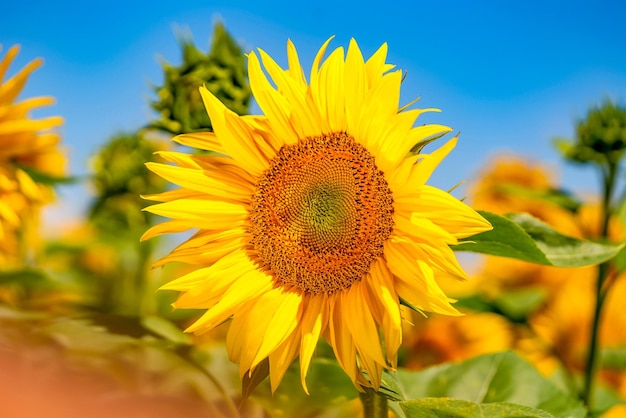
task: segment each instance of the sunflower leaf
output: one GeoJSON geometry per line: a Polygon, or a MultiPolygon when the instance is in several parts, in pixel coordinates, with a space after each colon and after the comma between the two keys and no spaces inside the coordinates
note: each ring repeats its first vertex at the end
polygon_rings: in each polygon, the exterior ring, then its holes
{"type": "Polygon", "coordinates": [[[58,176],[50,174],[23,164],[15,164],[33,179],[37,183],[49,186],[64,185],[76,184],[82,179],[75,176],[58,176]]]}
{"type": "Polygon", "coordinates": [[[538,190],[511,183],[503,183],[496,188],[500,191],[513,196],[527,198],[553,204],[575,213],[580,207],[582,203],[571,194],[564,190],[557,189],[545,190],[538,190]]]}
{"type": "Polygon", "coordinates": [[[401,402],[400,405],[406,415],[407,418],[418,417],[431,417],[435,418],[440,417],[477,418],[497,418],[501,417],[522,418],[553,418],[553,415],[544,411],[520,405],[505,403],[499,403],[477,404],[469,401],[445,398],[425,398],[401,402]]]}
{"type": "Polygon", "coordinates": [[[461,241],[451,248],[456,251],[466,251],[517,259],[538,264],[562,267],[580,267],[598,264],[613,258],[625,246],[611,244],[592,242],[564,235],[528,214],[522,213],[515,213],[502,216],[487,212],[478,212],[494,226],[493,230],[475,235],[461,241]]]}
{"type": "Polygon", "coordinates": [[[242,380],[242,386],[241,390],[242,394],[242,402],[248,399],[248,398],[252,393],[262,382],[266,380],[270,373],[269,366],[269,360],[265,359],[250,373],[244,373],[242,380]]]}
{"type": "MultiPolygon", "coordinates": [[[[444,413],[438,415],[433,411],[419,415],[419,409],[403,411],[408,406],[417,408],[428,406],[419,403],[416,399],[429,398],[454,398],[454,402],[470,401],[462,404],[468,408],[469,415],[458,414],[453,416],[474,417],[482,410],[485,417],[500,416],[516,416],[543,417],[547,416],[583,418],[587,412],[581,402],[561,389],[545,378],[529,363],[513,352],[501,352],[499,353],[482,355],[460,363],[449,363],[419,371],[398,370],[396,375],[399,387],[398,392],[405,396],[404,401],[399,404],[405,417],[420,416],[430,416],[434,417],[449,416],[444,413]],[[507,410],[497,408],[513,408],[512,413],[522,410],[516,408],[521,405],[530,408],[535,415],[508,415],[507,410]],[[490,409],[489,404],[495,404],[495,409],[490,409]],[[541,415],[542,410],[549,414],[541,415]]],[[[394,411],[398,411],[397,405],[391,405],[394,411]]],[[[453,404],[449,408],[457,408],[460,404],[453,404]]]]}

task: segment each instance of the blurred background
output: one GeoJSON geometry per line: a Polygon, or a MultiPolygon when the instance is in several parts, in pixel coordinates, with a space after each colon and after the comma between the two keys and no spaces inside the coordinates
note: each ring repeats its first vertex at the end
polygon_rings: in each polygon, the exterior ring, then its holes
{"type": "MultiPolygon", "coordinates": [[[[45,70],[36,72],[29,82],[23,95],[45,94],[57,97],[57,106],[43,111],[63,115],[66,121],[62,129],[64,147],[69,151],[72,175],[86,175],[89,156],[114,133],[138,128],[154,116],[148,102],[154,95],[151,86],[163,84],[162,59],[177,65],[181,59],[178,37],[191,35],[199,49],[207,51],[214,23],[220,20],[245,52],[261,46],[281,64],[286,63],[286,39],[293,39],[304,63],[310,62],[321,43],[334,34],[333,46],[344,45],[354,36],[367,57],[386,41],[389,45],[389,61],[407,72],[402,99],[404,103],[421,96],[420,106],[441,108],[443,113],[426,115],[423,122],[443,123],[463,133],[458,147],[435,174],[433,183],[448,189],[461,180],[471,180],[486,158],[505,150],[544,161],[557,170],[565,186],[575,185],[581,192],[597,190],[597,180],[588,170],[561,165],[550,140],[556,136],[572,136],[575,119],[584,117],[588,107],[605,99],[622,100],[626,95],[626,32],[622,29],[626,5],[616,0],[585,1],[519,2],[479,1],[465,6],[453,1],[389,1],[382,4],[356,2],[220,1],[149,2],[145,1],[94,3],[37,0],[26,2],[7,2],[0,13],[0,42],[7,47],[17,42],[24,47],[16,66],[40,56],[45,58],[45,70]]],[[[54,218],[75,215],[86,207],[85,195],[74,186],[60,189],[62,200],[47,211],[54,218]]],[[[251,113],[258,113],[253,103],[251,113]]]]}

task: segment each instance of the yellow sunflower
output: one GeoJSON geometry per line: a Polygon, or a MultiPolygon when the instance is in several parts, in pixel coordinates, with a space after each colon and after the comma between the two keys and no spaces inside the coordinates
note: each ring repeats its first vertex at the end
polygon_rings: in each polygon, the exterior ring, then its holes
{"type": "Polygon", "coordinates": [[[32,72],[42,65],[42,59],[35,59],[10,78],[4,80],[9,67],[20,50],[17,45],[10,48],[0,62],[0,240],[3,244],[0,250],[0,256],[12,251],[6,243],[15,241],[12,233],[23,227],[24,219],[34,214],[32,209],[48,201],[51,196],[50,188],[37,183],[26,171],[31,170],[53,176],[60,176],[64,174],[65,159],[57,147],[61,136],[49,130],[63,123],[63,119],[58,116],[36,119],[31,118],[29,114],[34,109],[52,104],[55,100],[51,97],[36,97],[17,101],[20,93],[32,72]]]}
{"type": "Polygon", "coordinates": [[[283,70],[264,50],[248,54],[248,69],[252,91],[265,116],[239,116],[229,110],[204,87],[200,90],[215,132],[180,135],[173,139],[181,144],[222,154],[217,156],[194,156],[176,152],[159,153],[170,164],[148,163],[148,168],[181,188],[147,197],[158,202],[146,210],[173,219],[149,229],[143,238],[199,228],[194,235],[157,264],[179,261],[198,265],[196,270],[161,287],[182,292],[174,307],[208,309],[187,331],[201,333],[231,319],[226,343],[230,358],[240,365],[240,374],[251,373],[263,359],[269,358],[271,387],[275,390],[291,362],[299,355],[302,385],[307,391],[305,379],[317,341],[323,337],[332,347],[338,361],[357,387],[379,387],[383,368],[394,369],[402,336],[400,302],[412,305],[415,309],[451,315],[459,315],[437,283],[438,277],[466,277],[449,246],[461,238],[491,229],[491,225],[464,203],[445,192],[425,184],[434,169],[456,144],[456,136],[433,153],[413,155],[409,152],[417,143],[451,132],[451,128],[433,124],[414,126],[419,114],[436,109],[398,109],[402,72],[386,62],[386,43],[365,62],[356,42],[351,40],[344,59],[344,47],[337,48],[323,61],[330,38],[316,54],[308,82],[293,44],[287,42],[288,68],[283,70]]]}

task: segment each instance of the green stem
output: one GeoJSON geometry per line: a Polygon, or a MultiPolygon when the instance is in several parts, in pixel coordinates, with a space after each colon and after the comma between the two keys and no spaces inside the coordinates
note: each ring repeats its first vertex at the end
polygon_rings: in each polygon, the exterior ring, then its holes
{"type": "Polygon", "coordinates": [[[364,388],[364,392],[360,392],[360,398],[363,408],[364,413],[363,416],[365,418],[388,418],[388,411],[387,398],[382,395],[376,391],[370,388],[364,388]]]}
{"type": "MultiPolygon", "coordinates": [[[[599,265],[597,271],[596,289],[595,298],[596,296],[587,360],[585,370],[584,383],[582,395],[582,400],[591,411],[593,405],[593,397],[595,377],[599,366],[598,362],[599,338],[603,306],[609,289],[605,287],[605,283],[611,262],[606,262],[599,265]]],[[[617,175],[617,165],[609,162],[608,170],[603,171],[603,193],[600,230],[600,238],[604,239],[608,237],[608,229],[611,212],[611,202],[617,175]]]]}

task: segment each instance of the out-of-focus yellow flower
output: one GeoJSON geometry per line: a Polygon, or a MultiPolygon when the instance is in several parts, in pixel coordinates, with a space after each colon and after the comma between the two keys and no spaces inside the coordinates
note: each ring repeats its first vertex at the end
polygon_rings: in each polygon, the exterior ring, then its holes
{"type": "MultiPolygon", "coordinates": [[[[582,269],[577,269],[577,274],[569,278],[553,296],[542,310],[529,319],[530,325],[535,332],[548,346],[567,369],[574,371],[583,371],[585,363],[593,315],[596,273],[594,267],[582,269]]],[[[623,308],[623,301],[626,297],[626,274],[616,278],[606,300],[600,331],[600,346],[604,349],[621,349],[626,347],[626,312],[623,308]]],[[[619,374],[619,381],[626,377],[623,373],[606,370],[600,375],[605,377],[605,382],[610,383],[619,374]]],[[[554,370],[542,369],[547,375],[554,370]]]]}
{"type": "Polygon", "coordinates": [[[5,79],[10,65],[19,51],[19,46],[12,46],[0,61],[0,243],[0,261],[8,264],[20,250],[9,246],[17,238],[8,236],[21,233],[26,219],[30,221],[37,216],[37,209],[52,199],[52,192],[49,187],[38,183],[27,173],[31,171],[51,176],[60,176],[65,174],[65,159],[58,147],[60,136],[49,130],[62,124],[63,119],[58,116],[36,119],[30,118],[30,111],[54,103],[53,97],[36,97],[18,101],[18,97],[30,74],[42,64],[42,59],[35,59],[10,78],[5,79]]]}
{"type": "Polygon", "coordinates": [[[620,404],[612,407],[607,411],[601,415],[601,418],[621,418],[626,417],[626,405],[620,404]]]}
{"type": "Polygon", "coordinates": [[[386,62],[386,44],[366,61],[353,39],[344,55],[344,48],[337,48],[323,61],[328,41],[317,53],[308,83],[292,42],[288,43],[288,69],[283,69],[262,50],[248,54],[251,89],[265,116],[237,116],[204,87],[200,90],[216,133],[186,134],[175,138],[178,143],[231,156],[196,156],[167,151],[159,154],[172,164],[149,163],[150,169],[182,188],[149,197],[159,202],[146,210],[173,219],[149,230],[144,238],[200,227],[200,231],[164,260],[196,264],[198,269],[162,287],[182,292],[175,307],[209,309],[188,331],[203,333],[232,317],[226,342],[230,357],[240,364],[240,374],[251,373],[265,358],[269,358],[271,387],[275,390],[291,362],[299,355],[303,387],[312,355],[320,336],[329,342],[339,363],[357,386],[379,387],[383,368],[394,368],[402,338],[400,297],[420,310],[459,315],[437,283],[439,276],[466,277],[449,246],[460,238],[491,229],[491,225],[464,203],[445,192],[425,184],[434,169],[456,144],[456,136],[433,153],[408,156],[414,145],[452,130],[442,125],[413,126],[424,109],[398,110],[402,73],[386,62]]]}
{"type": "Polygon", "coordinates": [[[469,312],[463,317],[453,317],[438,315],[431,315],[427,318],[414,316],[415,327],[411,329],[406,328],[408,334],[403,346],[406,350],[406,359],[403,366],[412,369],[421,369],[425,367],[452,361],[460,361],[482,354],[497,352],[511,348],[514,340],[513,326],[502,316],[490,313],[476,313],[469,312]]]}

